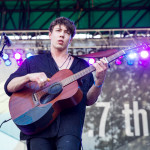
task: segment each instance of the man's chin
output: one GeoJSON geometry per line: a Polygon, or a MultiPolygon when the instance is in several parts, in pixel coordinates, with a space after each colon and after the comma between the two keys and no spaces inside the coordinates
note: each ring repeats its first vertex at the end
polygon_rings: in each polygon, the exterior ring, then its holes
{"type": "Polygon", "coordinates": [[[65,50],[67,48],[62,46],[57,46],[57,49],[61,51],[65,50]]]}

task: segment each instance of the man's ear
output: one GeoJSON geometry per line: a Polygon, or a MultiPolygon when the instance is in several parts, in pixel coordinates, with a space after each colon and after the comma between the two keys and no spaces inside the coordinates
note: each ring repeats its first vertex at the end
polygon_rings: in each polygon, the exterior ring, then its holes
{"type": "Polygon", "coordinates": [[[69,42],[69,44],[72,42],[73,38],[71,38],[69,42]]]}
{"type": "Polygon", "coordinates": [[[49,38],[51,41],[51,32],[49,32],[49,38]]]}

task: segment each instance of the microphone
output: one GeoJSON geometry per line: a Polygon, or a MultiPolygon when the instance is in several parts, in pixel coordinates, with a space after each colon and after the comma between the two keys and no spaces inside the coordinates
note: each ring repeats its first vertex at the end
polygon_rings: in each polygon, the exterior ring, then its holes
{"type": "Polygon", "coordinates": [[[3,37],[4,35],[5,42],[8,47],[10,47],[12,44],[10,40],[7,35],[3,32],[3,37]]]}

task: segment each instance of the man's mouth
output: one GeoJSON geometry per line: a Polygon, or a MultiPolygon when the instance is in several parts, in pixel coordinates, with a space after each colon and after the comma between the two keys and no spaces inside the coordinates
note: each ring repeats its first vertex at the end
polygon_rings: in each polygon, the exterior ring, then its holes
{"type": "Polygon", "coordinates": [[[61,45],[64,43],[63,40],[58,40],[58,43],[61,45]]]}

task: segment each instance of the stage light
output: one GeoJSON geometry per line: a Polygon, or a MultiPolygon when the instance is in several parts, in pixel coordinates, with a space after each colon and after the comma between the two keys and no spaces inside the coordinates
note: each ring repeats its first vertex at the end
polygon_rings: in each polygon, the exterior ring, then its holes
{"type": "Polygon", "coordinates": [[[119,59],[122,59],[123,57],[124,56],[120,56],[119,59]]]}
{"type": "Polygon", "coordinates": [[[95,63],[95,59],[94,58],[90,58],[88,61],[90,65],[91,64],[95,63]]]}
{"type": "Polygon", "coordinates": [[[137,58],[137,53],[133,52],[132,52],[128,54],[127,57],[127,58],[132,60],[137,58]]]}
{"type": "Polygon", "coordinates": [[[15,53],[14,57],[16,60],[20,60],[22,58],[21,54],[17,52],[18,53],[15,53]]]}
{"type": "Polygon", "coordinates": [[[148,66],[149,64],[149,62],[145,60],[140,60],[138,61],[139,65],[144,66],[148,66]]]}
{"type": "Polygon", "coordinates": [[[127,60],[127,64],[129,65],[133,65],[134,64],[134,60],[127,60]]]}
{"type": "Polygon", "coordinates": [[[17,60],[18,67],[19,66],[21,66],[23,62],[23,60],[21,59],[19,60],[17,60]]]}
{"type": "Polygon", "coordinates": [[[34,55],[30,52],[26,54],[26,58],[28,58],[34,55]]]}
{"type": "Polygon", "coordinates": [[[115,62],[116,65],[121,65],[122,63],[123,62],[119,59],[116,59],[115,62]]]}
{"type": "Polygon", "coordinates": [[[5,62],[6,67],[7,66],[10,66],[12,63],[8,58],[5,62]]]}
{"type": "Polygon", "coordinates": [[[144,50],[146,51],[141,51],[140,54],[141,58],[145,59],[149,57],[149,55],[148,51],[144,50]]]}
{"type": "Polygon", "coordinates": [[[6,54],[3,54],[3,58],[2,56],[3,60],[7,60],[9,58],[8,54],[4,53],[6,54]]]}

